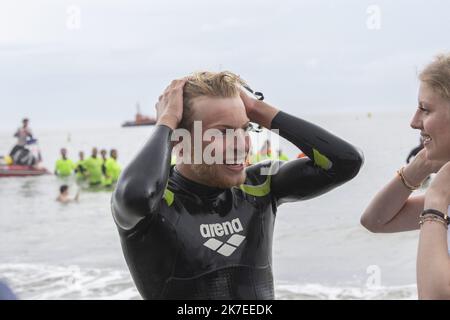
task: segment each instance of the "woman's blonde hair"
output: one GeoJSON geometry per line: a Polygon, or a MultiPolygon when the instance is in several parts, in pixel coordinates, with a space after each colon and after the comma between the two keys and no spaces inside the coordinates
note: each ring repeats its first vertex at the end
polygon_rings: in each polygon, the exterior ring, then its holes
{"type": "Polygon", "coordinates": [[[450,54],[441,54],[436,57],[435,60],[425,67],[425,68],[419,75],[419,79],[423,82],[430,86],[433,90],[439,94],[444,98],[450,100],[450,54]]]}
{"type": "Polygon", "coordinates": [[[245,81],[235,74],[229,71],[215,72],[204,71],[200,72],[196,72],[189,76],[184,88],[183,97],[183,117],[179,127],[190,130],[193,122],[192,115],[192,100],[197,97],[203,96],[225,98],[235,97],[239,95],[240,86],[246,85],[245,81]]]}

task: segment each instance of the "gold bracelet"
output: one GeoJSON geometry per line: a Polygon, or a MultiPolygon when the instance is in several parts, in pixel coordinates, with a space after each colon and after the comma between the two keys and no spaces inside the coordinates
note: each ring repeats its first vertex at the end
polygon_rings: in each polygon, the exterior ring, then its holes
{"type": "Polygon", "coordinates": [[[425,223],[424,222],[437,222],[441,223],[448,231],[448,226],[446,221],[443,219],[437,216],[424,216],[419,219],[419,227],[423,227],[421,226],[425,223]]]}
{"type": "Polygon", "coordinates": [[[404,173],[404,167],[401,168],[401,169],[397,171],[397,173],[405,187],[411,191],[414,191],[418,189],[421,185],[421,184],[414,186],[408,183],[405,178],[404,173]]]}
{"type": "Polygon", "coordinates": [[[419,224],[420,228],[425,222],[438,222],[442,224],[447,230],[448,228],[448,226],[446,222],[442,219],[438,217],[424,217],[419,220],[419,224]]]}

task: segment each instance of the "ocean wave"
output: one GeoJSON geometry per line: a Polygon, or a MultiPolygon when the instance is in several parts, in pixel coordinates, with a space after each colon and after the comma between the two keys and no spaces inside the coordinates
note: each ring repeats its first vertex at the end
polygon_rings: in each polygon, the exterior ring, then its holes
{"type": "Polygon", "coordinates": [[[369,287],[335,286],[326,286],[319,284],[297,284],[279,283],[276,287],[276,295],[277,299],[288,300],[294,299],[301,300],[368,300],[408,300],[417,299],[417,288],[416,284],[400,286],[387,286],[369,287]]]}
{"type": "MultiPolygon", "coordinates": [[[[131,279],[130,275],[127,271],[110,269],[84,268],[75,265],[67,266],[54,266],[35,264],[0,264],[0,279],[6,281],[20,299],[35,300],[126,300],[141,298],[131,279]]],[[[296,284],[285,282],[277,282],[275,286],[276,298],[286,300],[351,300],[356,299],[360,300],[375,299],[417,299],[417,292],[415,284],[403,286],[376,287],[372,288],[345,286],[327,286],[319,284],[296,284]]]]}
{"type": "Polygon", "coordinates": [[[107,269],[83,268],[74,265],[70,266],[55,266],[28,264],[4,264],[0,266],[0,278],[5,279],[15,293],[20,299],[39,300],[63,300],[67,299],[74,300],[87,300],[116,299],[121,300],[140,299],[140,296],[133,283],[128,273],[124,271],[107,269]]]}

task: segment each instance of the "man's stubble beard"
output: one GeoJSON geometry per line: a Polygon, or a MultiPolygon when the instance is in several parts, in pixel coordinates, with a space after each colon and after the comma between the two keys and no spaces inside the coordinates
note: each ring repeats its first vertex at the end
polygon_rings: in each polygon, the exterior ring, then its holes
{"type": "Polygon", "coordinates": [[[219,171],[218,165],[196,164],[192,164],[191,169],[199,179],[199,180],[203,181],[203,184],[213,187],[221,188],[225,189],[241,185],[245,182],[246,174],[244,170],[239,180],[235,181],[229,181],[232,180],[228,177],[224,176],[224,174],[220,174],[220,169],[219,171]]]}

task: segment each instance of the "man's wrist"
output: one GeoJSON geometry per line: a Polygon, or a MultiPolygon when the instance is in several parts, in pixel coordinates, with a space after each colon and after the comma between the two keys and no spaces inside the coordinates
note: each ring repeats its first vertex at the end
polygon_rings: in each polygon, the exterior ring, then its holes
{"type": "Polygon", "coordinates": [[[164,125],[174,130],[178,127],[179,122],[176,117],[170,116],[161,116],[157,121],[156,125],[164,125]]]}
{"type": "Polygon", "coordinates": [[[256,105],[255,106],[252,111],[247,114],[250,120],[251,121],[261,125],[262,126],[268,129],[272,128],[271,127],[271,124],[273,119],[280,110],[277,109],[273,107],[262,101],[257,101],[256,105]]]}

